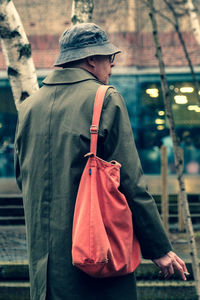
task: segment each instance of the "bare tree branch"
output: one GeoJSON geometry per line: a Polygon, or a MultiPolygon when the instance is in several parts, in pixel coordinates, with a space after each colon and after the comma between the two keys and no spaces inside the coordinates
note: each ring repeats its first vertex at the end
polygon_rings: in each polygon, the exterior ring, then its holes
{"type": "Polygon", "coordinates": [[[167,117],[169,122],[170,134],[172,138],[174,150],[175,165],[176,169],[180,192],[180,196],[182,201],[181,203],[183,207],[186,226],[188,241],[190,246],[192,263],[193,270],[196,286],[196,291],[198,296],[198,300],[200,300],[200,281],[199,262],[197,254],[196,242],[195,241],[193,228],[189,208],[183,175],[183,159],[179,150],[178,146],[178,142],[175,128],[175,124],[174,119],[171,102],[169,89],[166,77],[164,61],[163,60],[162,49],[160,44],[158,35],[157,22],[155,17],[154,0],[149,0],[150,6],[150,18],[152,23],[153,33],[154,40],[156,48],[156,56],[158,60],[159,64],[161,80],[161,84],[164,101],[166,112],[167,117]]]}
{"type": "Polygon", "coordinates": [[[194,71],[194,70],[191,59],[190,58],[189,54],[187,50],[186,44],[184,40],[183,36],[180,30],[179,21],[178,17],[175,10],[173,6],[170,2],[169,0],[163,0],[169,9],[172,13],[174,17],[175,23],[174,27],[177,33],[185,55],[187,61],[190,69],[194,84],[195,88],[195,93],[200,107],[200,97],[199,92],[198,94],[200,88],[199,85],[196,75],[194,71]]]}

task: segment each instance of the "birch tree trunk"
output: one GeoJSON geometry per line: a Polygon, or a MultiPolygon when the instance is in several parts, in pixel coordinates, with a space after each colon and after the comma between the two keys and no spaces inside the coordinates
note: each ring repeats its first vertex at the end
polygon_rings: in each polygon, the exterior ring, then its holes
{"type": "Polygon", "coordinates": [[[1,40],[2,50],[5,60],[7,68],[8,78],[9,78],[12,91],[17,111],[21,102],[32,93],[38,89],[38,85],[36,73],[31,53],[31,47],[28,41],[22,24],[19,16],[12,1],[10,0],[0,0],[0,36],[1,40]]]}
{"type": "Polygon", "coordinates": [[[185,4],[185,7],[188,13],[191,27],[194,35],[198,44],[200,45],[200,27],[198,13],[197,15],[196,10],[193,4],[192,0],[187,0],[185,4]]]}
{"type": "Polygon", "coordinates": [[[190,252],[192,261],[192,265],[196,286],[196,291],[198,296],[198,300],[200,300],[200,279],[199,262],[197,254],[197,250],[194,235],[189,208],[186,191],[185,190],[185,185],[183,177],[183,160],[179,151],[174,119],[171,102],[169,90],[166,78],[165,69],[162,52],[162,49],[158,37],[157,22],[155,17],[154,0],[149,0],[150,14],[149,13],[152,24],[154,41],[156,48],[156,56],[158,60],[159,64],[162,91],[164,100],[166,113],[169,123],[170,130],[170,134],[172,138],[174,150],[175,165],[176,169],[182,203],[184,213],[186,228],[187,232],[188,242],[190,246],[190,252]]]}
{"type": "Polygon", "coordinates": [[[94,5],[94,4],[93,0],[73,0],[72,5],[72,13],[71,20],[73,24],[74,25],[78,23],[89,22],[93,21],[92,20],[92,16],[94,5]]]}

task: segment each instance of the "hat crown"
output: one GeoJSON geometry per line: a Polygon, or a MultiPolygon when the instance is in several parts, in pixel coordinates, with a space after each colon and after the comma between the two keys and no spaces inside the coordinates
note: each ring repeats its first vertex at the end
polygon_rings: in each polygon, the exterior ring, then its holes
{"type": "Polygon", "coordinates": [[[108,36],[107,36],[106,32],[97,25],[93,23],[82,23],[73,26],[64,31],[60,39],[60,52],[58,57],[54,65],[57,66],[62,66],[67,63],[80,60],[94,55],[110,55],[115,54],[121,52],[116,46],[109,42],[108,36]]]}
{"type": "Polygon", "coordinates": [[[66,49],[66,48],[70,49],[71,48],[82,48],[90,45],[100,45],[105,43],[108,42],[108,37],[106,33],[98,26],[96,24],[90,23],[85,23],[81,24],[78,24],[66,30],[62,35],[60,39],[60,48],[66,49]]]}

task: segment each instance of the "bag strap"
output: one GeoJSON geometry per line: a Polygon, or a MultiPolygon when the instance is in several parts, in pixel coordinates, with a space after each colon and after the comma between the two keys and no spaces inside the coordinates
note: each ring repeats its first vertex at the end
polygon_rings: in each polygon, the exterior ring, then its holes
{"type": "Polygon", "coordinates": [[[96,97],[95,97],[93,113],[92,121],[92,125],[90,127],[91,140],[90,145],[90,153],[92,153],[96,156],[97,146],[98,133],[99,127],[99,123],[102,109],[105,95],[107,90],[110,86],[106,85],[101,85],[98,89],[96,93],[96,97]]]}

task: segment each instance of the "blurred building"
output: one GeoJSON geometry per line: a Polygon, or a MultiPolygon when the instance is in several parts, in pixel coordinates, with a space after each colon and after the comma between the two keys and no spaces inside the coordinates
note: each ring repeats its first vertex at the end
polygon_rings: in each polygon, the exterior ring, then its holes
{"type": "MultiPolygon", "coordinates": [[[[113,75],[111,79],[111,84],[117,87],[125,99],[128,109],[135,138],[145,174],[160,174],[160,149],[162,145],[166,145],[168,150],[169,173],[174,175],[173,149],[165,114],[160,82],[158,63],[155,57],[155,48],[152,33],[152,29],[148,14],[148,10],[143,2],[139,0],[94,0],[95,5],[93,15],[93,21],[105,29],[109,34],[111,40],[122,49],[122,53],[116,57],[116,66],[113,70],[113,75]]],[[[197,105],[197,99],[195,95],[190,71],[177,35],[169,21],[158,16],[160,39],[162,46],[171,96],[172,103],[180,144],[184,148],[185,173],[196,176],[200,174],[200,109],[197,105]]],[[[52,68],[59,51],[58,46],[59,37],[66,27],[70,26],[71,10],[72,1],[51,0],[44,2],[37,0],[13,0],[21,18],[32,47],[32,52],[40,83],[52,68]]],[[[2,53],[0,48],[0,177],[13,177],[13,145],[17,115],[14,105],[6,73],[6,68],[2,53]]],[[[191,32],[188,17],[184,16],[180,20],[181,28],[185,42],[198,78],[200,81],[200,48],[191,32]]],[[[162,1],[157,1],[157,9],[171,18],[171,14],[162,5],[162,1]]]]}

